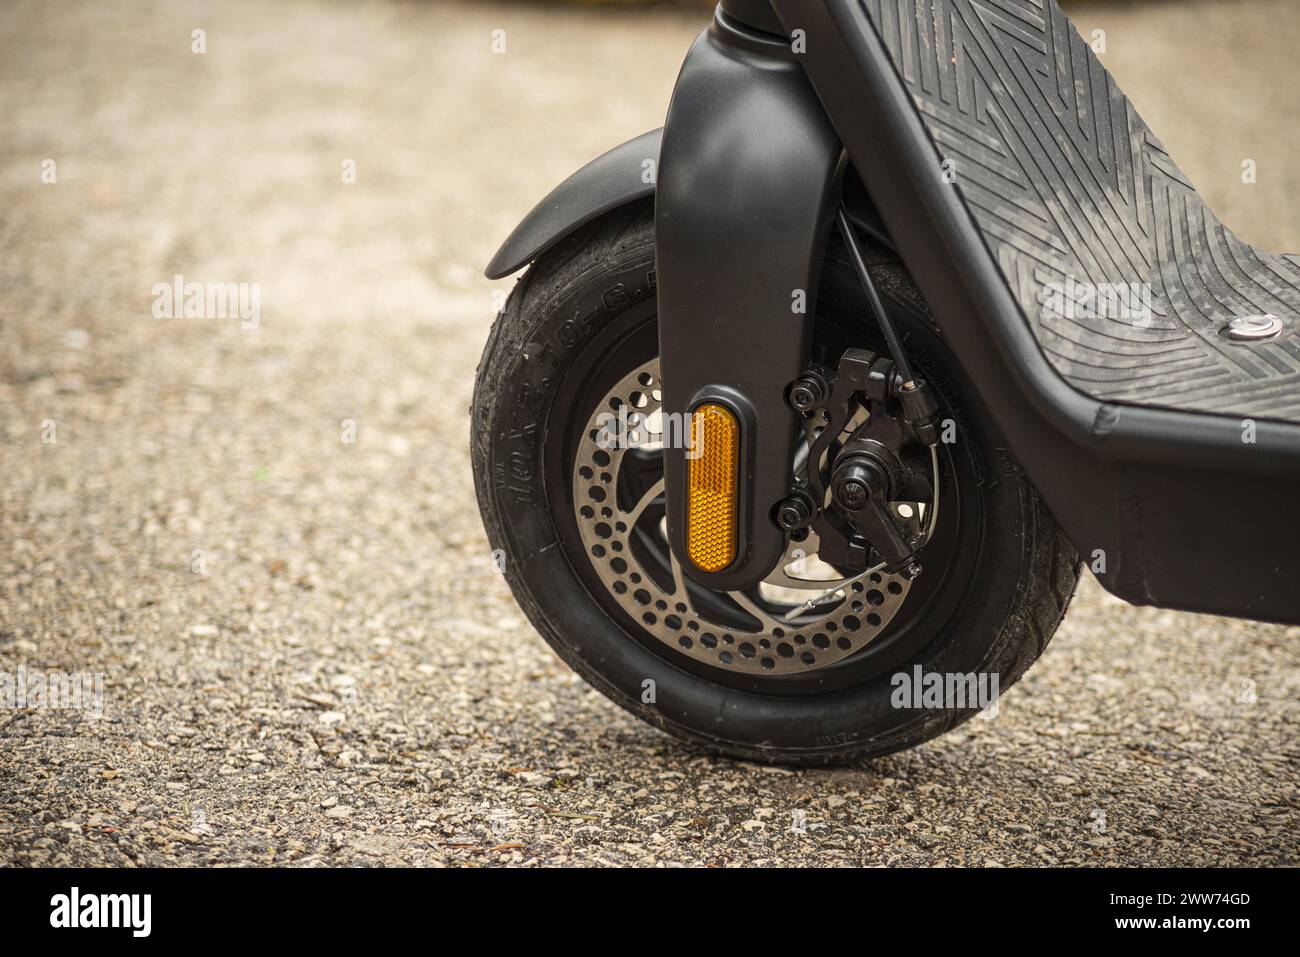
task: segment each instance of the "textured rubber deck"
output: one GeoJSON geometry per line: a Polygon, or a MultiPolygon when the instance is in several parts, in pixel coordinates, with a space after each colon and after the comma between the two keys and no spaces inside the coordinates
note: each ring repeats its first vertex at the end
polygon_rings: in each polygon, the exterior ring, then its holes
{"type": "Polygon", "coordinates": [[[1268,254],[1239,241],[1212,213],[1053,0],[859,0],[893,61],[943,161],[937,170],[961,195],[1050,363],[1077,389],[1098,399],[1300,422],[1300,257],[1268,254]],[[1283,320],[1286,331],[1272,340],[1243,343],[1227,339],[1224,327],[1234,317],[1271,314],[1283,320]]]}

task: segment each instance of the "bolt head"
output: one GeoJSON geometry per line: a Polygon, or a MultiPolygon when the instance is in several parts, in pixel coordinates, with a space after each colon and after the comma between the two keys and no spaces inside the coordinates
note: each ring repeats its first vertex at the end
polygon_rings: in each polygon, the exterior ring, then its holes
{"type": "Polygon", "coordinates": [[[869,498],[870,493],[866,485],[855,479],[850,479],[840,486],[840,499],[846,507],[855,509],[865,505],[869,498]]]}
{"type": "Polygon", "coordinates": [[[804,385],[797,385],[792,388],[790,395],[790,403],[797,411],[806,411],[814,405],[816,398],[812,390],[808,387],[804,385]]]}
{"type": "Polygon", "coordinates": [[[1284,330],[1284,323],[1278,316],[1271,314],[1238,316],[1228,323],[1227,330],[1230,339],[1240,341],[1254,341],[1274,338],[1284,330]]]}
{"type": "Polygon", "coordinates": [[[797,497],[792,497],[784,502],[778,507],[776,515],[777,524],[785,531],[794,531],[804,527],[812,516],[804,500],[797,497]]]}

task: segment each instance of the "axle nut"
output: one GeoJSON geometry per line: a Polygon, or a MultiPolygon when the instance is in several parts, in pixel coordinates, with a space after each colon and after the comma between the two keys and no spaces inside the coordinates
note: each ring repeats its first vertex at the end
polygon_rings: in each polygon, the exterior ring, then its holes
{"type": "Polygon", "coordinates": [[[779,527],[788,532],[796,531],[807,526],[812,518],[812,510],[805,497],[798,495],[792,495],[778,504],[776,514],[776,520],[779,527]]]}
{"type": "Polygon", "coordinates": [[[819,376],[805,375],[796,380],[791,387],[789,395],[789,403],[796,411],[805,412],[818,407],[827,399],[827,393],[826,384],[819,376]]]}

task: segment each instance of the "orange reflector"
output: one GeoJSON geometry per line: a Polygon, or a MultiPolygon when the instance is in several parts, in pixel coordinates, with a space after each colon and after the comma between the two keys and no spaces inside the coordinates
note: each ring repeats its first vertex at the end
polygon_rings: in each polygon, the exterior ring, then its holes
{"type": "Polygon", "coordinates": [[[687,532],[686,541],[688,556],[700,570],[712,572],[724,569],[735,560],[737,547],[737,485],[739,430],[736,418],[730,410],[716,403],[705,403],[695,409],[691,421],[691,444],[687,454],[688,478],[687,532]]]}

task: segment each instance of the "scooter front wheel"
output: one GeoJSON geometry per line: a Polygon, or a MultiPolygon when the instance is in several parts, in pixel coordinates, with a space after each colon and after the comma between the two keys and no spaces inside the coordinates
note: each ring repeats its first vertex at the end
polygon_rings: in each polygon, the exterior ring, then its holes
{"type": "MultiPolygon", "coordinates": [[[[1044,650],[1078,582],[1077,554],[1013,459],[901,264],[878,250],[871,267],[909,352],[938,394],[950,433],[934,460],[939,499],[910,505],[919,517],[937,506],[921,574],[914,582],[879,570],[841,569],[818,560],[816,538],[793,542],[784,560],[762,585],[745,593],[707,591],[683,575],[666,542],[662,481],[663,422],[657,350],[653,209],[647,202],[610,213],[541,257],[520,281],[495,324],[478,371],[472,410],[472,454],[479,503],[491,545],[505,551],[505,575],[527,617],[562,658],[609,698],[662,729],[739,757],[791,763],[822,763],[906,748],[937,735],[993,703],[1044,650]],[[622,428],[618,444],[600,441],[611,421],[622,428]]],[[[839,245],[832,244],[825,263],[816,314],[815,353],[831,364],[847,346],[880,347],[862,293],[839,245]]]]}

